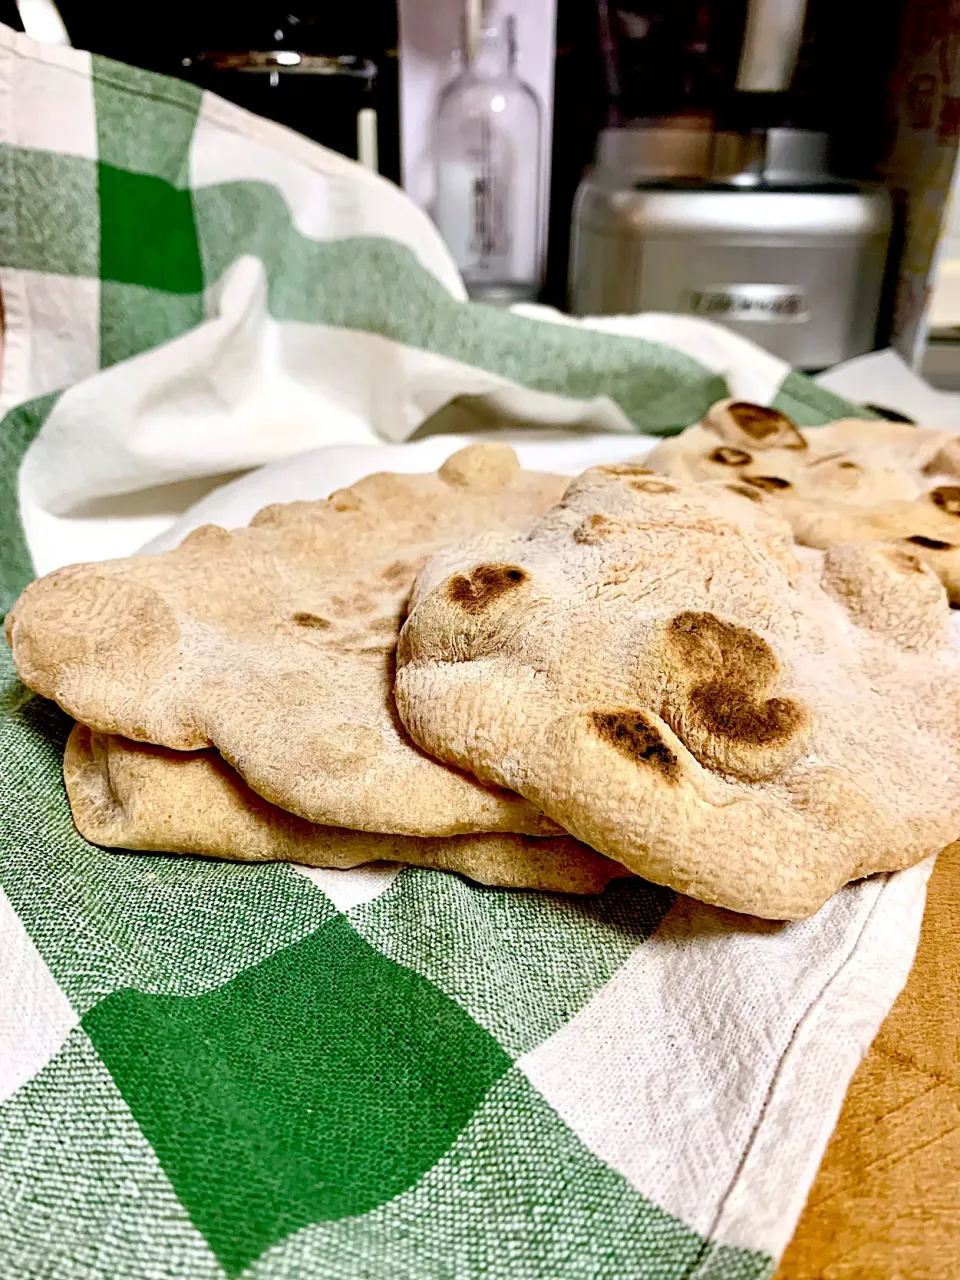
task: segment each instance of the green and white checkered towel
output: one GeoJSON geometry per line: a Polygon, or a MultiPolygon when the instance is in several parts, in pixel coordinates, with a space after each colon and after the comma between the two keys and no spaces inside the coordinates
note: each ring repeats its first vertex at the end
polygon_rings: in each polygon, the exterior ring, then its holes
{"type": "MultiPolygon", "coordinates": [[[[109,852],[90,847],[74,831],[59,780],[65,718],[19,686],[4,648],[0,699],[0,1275],[5,1280],[299,1279],[362,1280],[623,1280],[766,1277],[790,1237],[853,1070],[906,976],[918,933],[927,867],[850,886],[810,921],[783,926],[736,917],[639,881],[620,882],[595,901],[483,890],[452,876],[392,867],[333,873],[109,852]]],[[[563,424],[597,432],[662,431],[685,426],[726,390],[783,405],[802,422],[818,422],[850,408],[724,331],[666,316],[587,326],[471,306],[432,226],[398,191],[340,158],[189,87],[0,30],[0,272],[6,327],[0,389],[8,413],[0,427],[0,591],[5,609],[34,572],[71,559],[124,553],[167,528],[215,477],[324,445],[305,462],[279,463],[203,500],[208,517],[243,520],[253,499],[318,492],[386,461],[377,441],[403,441],[415,431],[563,424]]],[[[428,439],[410,457],[442,447],[428,439]]]]}

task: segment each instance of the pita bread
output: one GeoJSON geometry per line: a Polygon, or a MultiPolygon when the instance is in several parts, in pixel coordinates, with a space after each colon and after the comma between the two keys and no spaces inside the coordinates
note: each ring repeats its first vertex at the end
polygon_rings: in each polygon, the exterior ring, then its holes
{"type": "Polygon", "coordinates": [[[939,485],[914,501],[891,501],[867,508],[853,508],[839,504],[821,503],[775,503],[790,522],[797,540],[810,547],[826,550],[846,541],[857,540],[893,543],[928,566],[938,577],[946,590],[951,605],[960,607],[960,485],[939,485]]]}
{"type": "Polygon", "coordinates": [[[544,839],[498,833],[429,838],[381,834],[314,825],[264,801],[213,750],[183,753],[97,733],[77,724],[68,738],[64,761],[64,779],[74,820],[81,836],[102,846],[216,857],[245,862],[288,861],[324,868],[347,868],[383,860],[458,872],[485,885],[584,894],[600,893],[611,879],[628,875],[625,869],[569,837],[544,839]]]}
{"type": "Polygon", "coordinates": [[[714,405],[702,423],[659,445],[647,458],[647,466],[677,479],[726,481],[742,496],[771,507],[788,521],[798,542],[822,550],[848,540],[895,541],[932,568],[947,589],[951,603],[960,605],[960,487],[949,478],[960,477],[960,438],[948,431],[889,422],[846,420],[801,431],[784,415],[763,406],[728,400],[714,405]]]}
{"type": "Polygon", "coordinates": [[[353,829],[429,836],[502,831],[542,835],[557,834],[557,827],[524,800],[438,764],[413,746],[399,724],[392,698],[394,648],[408,595],[419,566],[442,545],[482,529],[519,530],[558,498],[567,482],[564,478],[521,471],[514,451],[503,445],[483,444],[457,451],[434,475],[372,475],[323,501],[268,507],[245,528],[229,532],[213,525],[197,529],[174,551],[60,569],[28,587],[7,617],[7,632],[19,673],[26,684],[96,730],[187,752],[214,745],[260,796],[312,822],[353,829]]]}
{"type": "Polygon", "coordinates": [[[422,570],[398,648],[397,706],[412,736],[426,749],[490,782],[517,789],[581,840],[647,878],[722,907],[777,919],[807,917],[845,882],[877,871],[904,867],[949,844],[960,832],[960,662],[948,646],[948,604],[938,581],[918,559],[896,548],[860,544],[822,556],[796,555],[787,524],[720,485],[675,483],[629,465],[591,468],[523,538],[491,534],[439,554],[422,570]]]}

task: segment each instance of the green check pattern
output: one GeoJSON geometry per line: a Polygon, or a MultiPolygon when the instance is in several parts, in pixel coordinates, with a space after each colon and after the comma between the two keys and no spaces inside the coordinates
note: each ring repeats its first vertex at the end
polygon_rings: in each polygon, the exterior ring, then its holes
{"type": "MultiPolygon", "coordinates": [[[[672,902],[670,892],[642,882],[624,882],[586,904],[545,895],[486,891],[455,878],[406,868],[380,896],[345,913],[289,866],[245,867],[150,855],[120,855],[88,846],[73,829],[58,779],[66,718],[18,685],[7,660],[0,771],[0,882],[79,1022],[44,1068],[0,1107],[0,1256],[5,1276],[337,1276],[688,1276],[709,1245],[591,1155],[517,1068],[515,1061],[569,1019],[657,926],[672,902]]],[[[729,1279],[768,1275],[770,1259],[739,1250],[720,1250],[729,1279]]]]}
{"type": "MultiPolygon", "coordinates": [[[[5,648],[0,657],[0,884],[13,922],[0,935],[0,989],[16,993],[23,1069],[0,1100],[0,1274],[7,1280],[152,1280],[156,1277],[359,1280],[687,1280],[749,1280],[770,1275],[774,1261],[764,1250],[720,1244],[655,1203],[585,1143],[525,1075],[522,1057],[545,1045],[651,944],[674,899],[668,891],[639,881],[619,882],[592,902],[485,890],[454,877],[406,869],[357,904],[341,910],[319,885],[287,865],[253,867],[98,850],[74,831],[59,777],[68,723],[58,711],[20,686],[5,648]]],[[[615,400],[640,431],[673,431],[696,419],[726,388],[722,378],[680,351],[654,343],[541,323],[457,300],[416,245],[367,232],[351,182],[338,168],[326,177],[330,207],[340,210],[337,234],[302,230],[289,190],[266,179],[207,173],[200,140],[212,103],[190,87],[79,53],[56,65],[4,32],[8,73],[47,66],[52,122],[25,117],[0,152],[0,277],[41,307],[55,285],[71,303],[47,336],[53,349],[80,316],[90,343],[72,346],[63,366],[84,377],[187,332],[205,317],[207,294],[242,254],[264,262],[272,318],[365,332],[493,372],[531,389],[615,400]],[[58,93],[76,105],[57,120],[58,93]]],[[[54,364],[0,424],[0,603],[5,611],[33,573],[17,505],[17,469],[64,388],[54,364]]],[[[779,398],[801,422],[823,421],[850,408],[793,374],[779,398]]],[[[246,149],[255,159],[267,144],[252,132],[246,149]]],[[[234,110],[231,127],[242,139],[246,116],[234,110]]]]}
{"type": "MultiPolygon", "coordinates": [[[[406,246],[379,236],[343,236],[320,241],[298,230],[281,189],[258,181],[209,182],[191,172],[190,153],[202,96],[191,87],[94,56],[89,69],[96,126],[96,155],[88,158],[3,146],[3,162],[16,210],[0,237],[0,265],[100,281],[100,347],[95,367],[104,368],[187,331],[204,317],[204,294],[242,254],[259,258],[267,268],[270,312],[277,319],[360,330],[494,372],[529,388],[586,398],[605,394],[616,401],[641,431],[675,431],[695,420],[727,389],[722,378],[673,348],[637,339],[542,323],[484,306],[463,307],[406,246]]],[[[839,398],[794,375],[783,396],[803,420],[825,421],[850,407],[839,398]]]]}

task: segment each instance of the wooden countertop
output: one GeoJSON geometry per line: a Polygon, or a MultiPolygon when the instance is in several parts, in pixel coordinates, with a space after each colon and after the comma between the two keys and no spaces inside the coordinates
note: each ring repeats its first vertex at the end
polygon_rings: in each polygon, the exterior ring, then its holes
{"type": "Polygon", "coordinates": [[[907,984],[855,1076],[799,1226],[776,1274],[776,1280],[949,1280],[960,1275],[960,843],[941,853],[931,879],[917,959],[907,984]]]}

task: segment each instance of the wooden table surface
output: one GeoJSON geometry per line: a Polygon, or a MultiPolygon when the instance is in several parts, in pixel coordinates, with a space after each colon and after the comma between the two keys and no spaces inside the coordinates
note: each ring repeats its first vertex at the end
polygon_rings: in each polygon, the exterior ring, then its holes
{"type": "Polygon", "coordinates": [[[916,962],[906,986],[854,1078],[837,1125],[794,1238],[783,1259],[775,1280],[953,1280],[960,1277],[960,843],[941,853],[929,884],[927,904],[916,962]]]}

